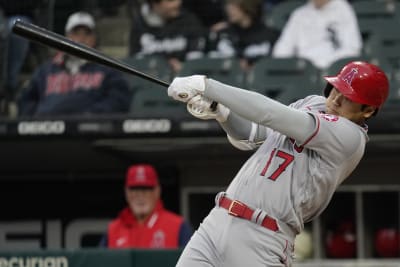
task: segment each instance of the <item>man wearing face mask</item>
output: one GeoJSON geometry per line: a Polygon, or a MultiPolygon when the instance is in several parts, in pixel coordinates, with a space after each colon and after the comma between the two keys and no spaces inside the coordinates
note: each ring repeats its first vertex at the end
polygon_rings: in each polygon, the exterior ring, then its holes
{"type": "Polygon", "coordinates": [[[151,248],[155,249],[174,248],[184,247],[192,235],[192,230],[190,225],[186,222],[182,216],[169,211],[164,208],[160,197],[161,193],[161,189],[156,170],[152,165],[146,164],[136,164],[129,167],[126,174],[125,185],[125,197],[127,205],[109,225],[107,233],[101,242],[100,246],[111,248],[151,248]]]}
{"type": "MultiPolygon", "coordinates": [[[[125,112],[128,110],[130,95],[128,85],[120,72],[104,66],[90,62],[59,52],[50,61],[43,64],[34,74],[28,86],[22,93],[18,102],[19,116],[35,116],[58,115],[113,113],[125,112]]],[[[94,48],[97,44],[97,38],[94,18],[90,14],[83,12],[76,12],[69,17],[65,27],[65,36],[75,42],[94,48]]]]}

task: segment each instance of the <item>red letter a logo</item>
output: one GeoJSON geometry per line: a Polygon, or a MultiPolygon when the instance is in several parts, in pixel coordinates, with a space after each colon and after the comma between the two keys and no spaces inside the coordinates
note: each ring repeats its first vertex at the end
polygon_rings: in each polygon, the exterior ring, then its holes
{"type": "Polygon", "coordinates": [[[342,76],[342,80],[343,80],[350,85],[351,85],[353,79],[358,72],[358,70],[356,68],[352,68],[350,71],[342,76]]]}

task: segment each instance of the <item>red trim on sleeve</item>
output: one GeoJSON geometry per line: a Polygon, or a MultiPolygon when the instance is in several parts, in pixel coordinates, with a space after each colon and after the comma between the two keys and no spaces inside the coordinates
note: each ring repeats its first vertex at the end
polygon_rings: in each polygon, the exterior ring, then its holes
{"type": "Polygon", "coordinates": [[[320,126],[320,118],[318,116],[314,116],[316,115],[314,114],[311,115],[315,117],[313,118],[316,118],[317,126],[315,132],[300,146],[302,147],[309,143],[317,134],[319,132],[320,126]]]}

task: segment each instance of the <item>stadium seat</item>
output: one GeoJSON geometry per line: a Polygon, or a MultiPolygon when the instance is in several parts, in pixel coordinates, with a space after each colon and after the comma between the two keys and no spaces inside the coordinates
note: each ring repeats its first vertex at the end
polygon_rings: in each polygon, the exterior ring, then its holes
{"type": "Polygon", "coordinates": [[[357,1],[351,2],[357,17],[361,33],[364,40],[368,40],[369,37],[372,33],[381,31],[382,29],[390,27],[398,27],[394,25],[399,25],[399,4],[395,1],[388,1],[366,0],[361,1],[357,1]]]}
{"type": "MultiPolygon", "coordinates": [[[[130,65],[139,71],[156,78],[166,82],[170,82],[172,78],[172,70],[166,59],[162,57],[154,56],[151,56],[138,59],[133,57],[128,57],[123,59],[124,62],[130,65]]],[[[163,86],[134,75],[126,74],[125,76],[128,82],[131,89],[135,91],[142,89],[153,89],[162,90],[163,86]]]]}
{"type": "Polygon", "coordinates": [[[169,118],[174,117],[187,116],[186,105],[183,103],[174,100],[168,97],[166,87],[165,89],[147,88],[142,88],[134,93],[130,108],[130,112],[133,116],[142,117],[165,117],[169,118]]]}
{"type": "Polygon", "coordinates": [[[400,69],[400,34],[399,36],[398,31],[400,24],[400,19],[398,25],[388,28],[382,28],[378,31],[373,33],[370,37],[368,41],[364,45],[364,53],[371,57],[377,58],[382,61],[388,63],[391,67],[396,69],[400,69]]]}
{"type": "Polygon", "coordinates": [[[291,0],[289,1],[282,1],[277,4],[272,8],[270,12],[266,14],[264,20],[265,24],[279,31],[281,31],[285,25],[293,10],[303,4],[307,2],[303,0],[291,0]]]}
{"type": "Polygon", "coordinates": [[[238,59],[234,58],[213,58],[206,57],[197,59],[188,60],[183,63],[181,71],[176,76],[187,76],[195,74],[200,74],[205,75],[210,78],[223,82],[233,86],[242,87],[244,84],[244,80],[245,74],[240,67],[238,59]]]}
{"type": "Polygon", "coordinates": [[[275,99],[285,104],[287,104],[311,94],[320,94],[322,90],[318,82],[320,74],[318,69],[310,62],[304,59],[292,58],[263,58],[255,64],[254,68],[249,74],[247,78],[247,89],[255,91],[275,99]]]}
{"type": "Polygon", "coordinates": [[[387,99],[388,104],[397,104],[397,107],[400,103],[400,71],[399,71],[392,73],[392,74],[390,78],[390,88],[388,100],[387,99]]]}

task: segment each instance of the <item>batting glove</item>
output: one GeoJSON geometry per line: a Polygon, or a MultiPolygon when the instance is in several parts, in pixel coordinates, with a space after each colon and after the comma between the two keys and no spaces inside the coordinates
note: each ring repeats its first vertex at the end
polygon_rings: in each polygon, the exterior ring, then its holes
{"type": "Polygon", "coordinates": [[[182,77],[178,77],[174,79],[168,88],[168,95],[174,99],[183,102],[187,102],[195,96],[204,93],[205,88],[206,76],[202,75],[191,75],[193,76],[182,77]]]}
{"type": "Polygon", "coordinates": [[[227,119],[230,112],[228,108],[223,105],[219,103],[214,111],[211,110],[210,107],[213,101],[201,95],[195,95],[187,104],[187,110],[194,116],[200,119],[204,120],[215,119],[219,122],[225,122],[227,119]]]}

